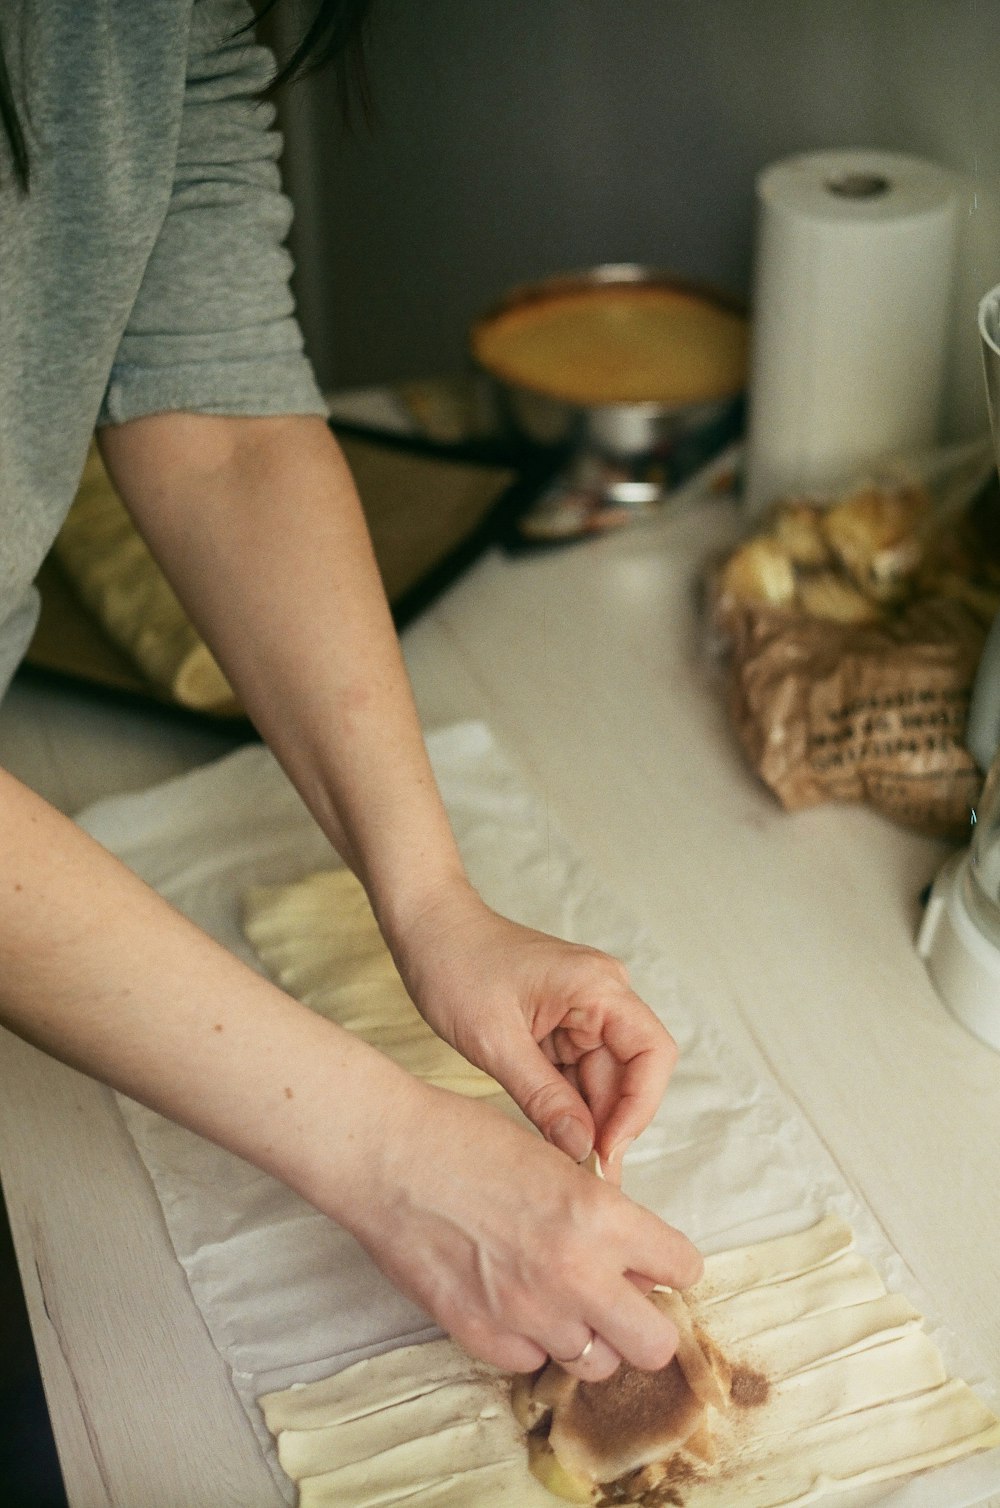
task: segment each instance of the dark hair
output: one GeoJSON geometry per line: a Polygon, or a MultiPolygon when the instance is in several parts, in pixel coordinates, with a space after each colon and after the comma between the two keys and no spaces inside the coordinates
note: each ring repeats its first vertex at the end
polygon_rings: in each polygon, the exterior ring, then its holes
{"type": "Polygon", "coordinates": [[[25,192],[28,186],[29,169],[27,148],[23,131],[14,100],[2,47],[2,39],[0,39],[0,126],[7,138],[10,146],[16,180],[25,192]]]}
{"type": "MultiPolygon", "coordinates": [[[[274,95],[281,86],[331,65],[336,68],[341,85],[340,96],[342,114],[349,117],[352,92],[358,96],[366,117],[370,111],[370,96],[364,66],[364,26],[372,0],[312,0],[310,20],[287,58],[279,62],[278,72],[264,93],[274,95]]],[[[30,171],[27,143],[11,85],[0,36],[0,134],[6,136],[12,157],[15,179],[23,192],[28,191],[30,171]]],[[[255,8],[255,15],[244,30],[251,30],[283,0],[263,0],[255,8]]]]}
{"type": "MultiPolygon", "coordinates": [[[[372,0],[313,0],[312,18],[288,57],[279,63],[278,72],[265,92],[272,95],[284,84],[321,70],[331,64],[337,69],[343,83],[342,108],[348,109],[352,86],[357,89],[366,111],[370,102],[364,66],[364,30],[372,0]]],[[[276,9],[284,0],[262,0],[256,6],[255,18],[246,26],[248,31],[276,9]]]]}

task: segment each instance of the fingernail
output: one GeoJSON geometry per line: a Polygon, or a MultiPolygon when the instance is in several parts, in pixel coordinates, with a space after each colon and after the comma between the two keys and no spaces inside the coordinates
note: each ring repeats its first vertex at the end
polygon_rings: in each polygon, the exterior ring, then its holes
{"type": "Polygon", "coordinates": [[[590,1153],[592,1146],[592,1138],[580,1120],[570,1115],[563,1115],[552,1127],[550,1133],[551,1142],[576,1162],[582,1162],[590,1153]]]}
{"type": "Polygon", "coordinates": [[[636,1138],[626,1138],[615,1145],[608,1157],[607,1164],[620,1168],[626,1153],[636,1138]]]}

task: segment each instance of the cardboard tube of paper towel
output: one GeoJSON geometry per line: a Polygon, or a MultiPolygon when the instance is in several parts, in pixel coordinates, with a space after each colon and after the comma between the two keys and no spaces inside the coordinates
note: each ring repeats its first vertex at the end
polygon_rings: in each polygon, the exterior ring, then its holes
{"type": "Polygon", "coordinates": [[[841,486],[874,460],[927,448],[938,440],[943,378],[949,345],[957,235],[958,179],[944,168],[910,156],[875,151],[832,151],[800,155],[767,167],[758,178],[746,460],[746,510],[755,516],[779,495],[841,486]]]}

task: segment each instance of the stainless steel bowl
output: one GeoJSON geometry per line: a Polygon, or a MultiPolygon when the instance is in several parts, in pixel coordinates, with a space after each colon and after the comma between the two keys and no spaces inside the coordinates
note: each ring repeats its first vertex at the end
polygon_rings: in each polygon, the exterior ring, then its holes
{"type": "Polygon", "coordinates": [[[621,460],[666,454],[688,438],[722,428],[741,410],[742,393],[736,393],[708,402],[666,404],[661,402],[620,402],[591,405],[576,404],[508,380],[479,363],[475,353],[476,332],[513,308],[546,300],[559,293],[573,292],[598,285],[656,285],[695,294],[725,309],[743,314],[741,303],[716,289],[679,279],[668,272],[636,264],[608,264],[515,287],[474,322],[469,336],[473,359],[494,387],[497,406],[502,416],[521,438],[540,446],[568,446],[621,460]]]}

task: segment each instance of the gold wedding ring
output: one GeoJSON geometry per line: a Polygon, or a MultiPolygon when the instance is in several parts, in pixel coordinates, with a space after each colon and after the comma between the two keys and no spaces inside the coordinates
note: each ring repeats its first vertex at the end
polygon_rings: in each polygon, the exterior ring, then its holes
{"type": "Polygon", "coordinates": [[[590,1337],[581,1351],[576,1355],[570,1358],[564,1359],[552,1357],[558,1364],[564,1366],[576,1364],[586,1359],[590,1353],[595,1343],[596,1337],[596,1333],[591,1333],[590,1337]]]}

